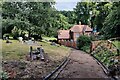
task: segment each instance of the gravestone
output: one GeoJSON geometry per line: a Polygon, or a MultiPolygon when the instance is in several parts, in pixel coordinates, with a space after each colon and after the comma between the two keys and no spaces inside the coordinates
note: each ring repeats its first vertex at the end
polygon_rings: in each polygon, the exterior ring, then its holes
{"type": "Polygon", "coordinates": [[[37,47],[36,51],[35,49],[34,51],[31,45],[30,48],[30,53],[29,53],[31,60],[41,59],[39,60],[44,61],[45,57],[44,59],[44,49],[40,47],[37,47]]]}
{"type": "Polygon", "coordinates": [[[29,40],[28,39],[27,44],[32,45],[33,45],[34,42],[32,40],[29,40]]]}
{"type": "Polygon", "coordinates": [[[21,41],[23,44],[23,38],[22,37],[18,37],[20,43],[21,41]]]}
{"type": "Polygon", "coordinates": [[[38,48],[38,49],[40,52],[40,56],[42,61],[44,61],[44,49],[42,48],[38,48]]]}
{"type": "Polygon", "coordinates": [[[55,42],[51,42],[51,45],[56,46],[56,43],[55,42]]]}

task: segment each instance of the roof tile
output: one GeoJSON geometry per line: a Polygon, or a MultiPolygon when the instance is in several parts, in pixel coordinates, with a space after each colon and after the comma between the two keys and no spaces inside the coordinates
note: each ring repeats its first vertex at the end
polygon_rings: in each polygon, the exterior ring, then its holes
{"type": "Polygon", "coordinates": [[[59,30],[58,33],[58,39],[69,39],[70,38],[69,31],[70,30],[59,30]]]}

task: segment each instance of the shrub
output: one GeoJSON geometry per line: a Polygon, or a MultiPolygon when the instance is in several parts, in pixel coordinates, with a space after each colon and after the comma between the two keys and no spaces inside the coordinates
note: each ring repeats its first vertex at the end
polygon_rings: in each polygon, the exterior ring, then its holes
{"type": "Polygon", "coordinates": [[[90,46],[84,46],[80,49],[86,52],[89,52],[90,46]]]}
{"type": "Polygon", "coordinates": [[[93,41],[97,40],[95,36],[90,36],[90,39],[93,41]]]}
{"type": "Polygon", "coordinates": [[[12,31],[13,37],[15,39],[17,39],[20,35],[22,31],[16,27],[14,27],[12,31]]]}
{"type": "Polygon", "coordinates": [[[7,33],[3,35],[3,37],[7,37],[9,39],[10,34],[7,34],[7,33]]]}
{"type": "Polygon", "coordinates": [[[7,80],[9,78],[9,74],[6,72],[2,71],[1,73],[0,71],[0,78],[2,78],[2,80],[7,80]]]}
{"type": "Polygon", "coordinates": [[[90,47],[91,41],[90,37],[86,36],[87,35],[84,35],[80,36],[77,40],[77,45],[78,49],[86,51],[86,49],[88,49],[90,47]]]}

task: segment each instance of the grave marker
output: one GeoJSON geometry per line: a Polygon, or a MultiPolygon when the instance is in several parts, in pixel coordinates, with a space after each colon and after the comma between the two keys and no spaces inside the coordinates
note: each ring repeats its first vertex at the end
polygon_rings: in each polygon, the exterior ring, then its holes
{"type": "Polygon", "coordinates": [[[44,49],[40,47],[37,47],[36,51],[35,49],[34,51],[31,45],[30,48],[30,53],[29,54],[31,59],[34,60],[38,58],[40,58],[42,62],[43,60],[44,62],[45,57],[44,59],[44,49]]]}

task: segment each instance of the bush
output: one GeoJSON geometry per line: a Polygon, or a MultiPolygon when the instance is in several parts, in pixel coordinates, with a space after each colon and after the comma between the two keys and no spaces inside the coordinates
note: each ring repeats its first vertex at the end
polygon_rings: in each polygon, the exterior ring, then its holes
{"type": "Polygon", "coordinates": [[[80,36],[77,40],[77,45],[78,49],[86,51],[88,49],[89,49],[91,42],[91,41],[90,37],[86,36],[87,35],[84,35],[80,36]]]}
{"type": "Polygon", "coordinates": [[[0,78],[2,78],[2,80],[7,80],[9,78],[9,74],[6,72],[2,72],[4,71],[0,72],[0,78]]]}
{"type": "Polygon", "coordinates": [[[12,31],[13,38],[16,39],[20,36],[21,32],[21,30],[16,27],[14,27],[12,31]]]}
{"type": "Polygon", "coordinates": [[[9,39],[10,34],[7,34],[7,33],[3,35],[3,37],[7,37],[9,39]]]}
{"type": "Polygon", "coordinates": [[[84,46],[80,49],[86,52],[89,52],[90,46],[84,46]]]}

